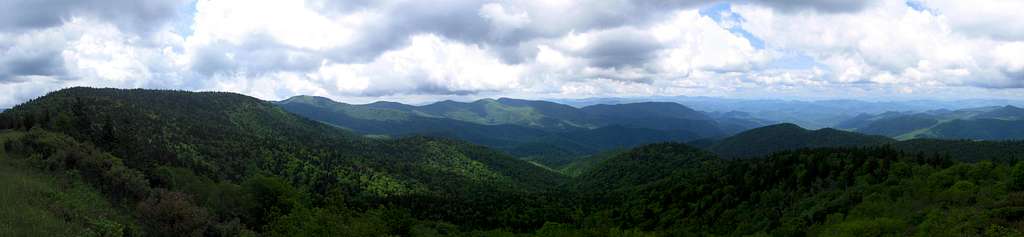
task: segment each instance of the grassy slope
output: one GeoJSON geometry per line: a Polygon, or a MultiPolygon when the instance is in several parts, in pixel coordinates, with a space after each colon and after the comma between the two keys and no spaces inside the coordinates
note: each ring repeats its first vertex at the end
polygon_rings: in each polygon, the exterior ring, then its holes
{"type": "MultiPolygon", "coordinates": [[[[0,236],[65,236],[116,235],[123,232],[125,226],[134,225],[128,216],[118,211],[100,192],[88,185],[77,181],[71,181],[60,175],[45,174],[22,161],[8,155],[0,145],[0,236]]],[[[0,144],[9,139],[16,139],[23,134],[15,132],[0,132],[0,144]]]]}

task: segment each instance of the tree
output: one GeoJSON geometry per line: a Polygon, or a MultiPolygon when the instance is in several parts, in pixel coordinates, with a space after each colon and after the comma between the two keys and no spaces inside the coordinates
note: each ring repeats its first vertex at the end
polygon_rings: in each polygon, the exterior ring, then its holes
{"type": "Polygon", "coordinates": [[[1024,162],[1019,162],[1015,165],[1014,165],[1011,171],[1011,175],[1009,183],[1009,189],[1012,191],[1024,191],[1024,162]]]}
{"type": "Polygon", "coordinates": [[[137,205],[137,209],[143,220],[153,231],[150,233],[160,236],[202,236],[210,223],[210,217],[206,210],[193,204],[189,199],[189,196],[183,193],[158,189],[155,193],[148,198],[137,205]]]}

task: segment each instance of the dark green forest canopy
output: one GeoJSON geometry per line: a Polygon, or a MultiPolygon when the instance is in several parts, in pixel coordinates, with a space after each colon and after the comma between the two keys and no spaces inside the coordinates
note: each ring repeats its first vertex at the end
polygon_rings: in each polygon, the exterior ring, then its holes
{"type": "MultiPolygon", "coordinates": [[[[571,178],[484,147],[453,140],[418,136],[385,140],[369,139],[289,113],[271,103],[234,93],[74,88],[55,92],[0,113],[0,164],[26,172],[25,176],[46,177],[89,186],[74,198],[85,198],[101,192],[106,199],[81,203],[110,203],[109,212],[68,212],[106,218],[72,218],[71,225],[98,233],[118,233],[131,236],[146,235],[236,236],[241,235],[292,236],[733,236],[745,235],[798,236],[1019,236],[1024,225],[1024,163],[1018,163],[1016,142],[989,142],[918,140],[869,146],[802,148],[811,143],[773,147],[771,153],[754,159],[724,159],[713,153],[678,143],[657,143],[622,151],[603,153],[565,164],[576,178],[571,178]]],[[[774,128],[798,136],[822,134],[829,138],[851,138],[855,141],[876,141],[873,137],[828,130],[807,132],[782,126],[774,128]]],[[[74,208],[52,208],[47,215],[56,216],[74,208]]],[[[72,207],[74,202],[58,201],[52,205],[72,207]]],[[[771,137],[756,140],[772,143],[771,137]]]]}

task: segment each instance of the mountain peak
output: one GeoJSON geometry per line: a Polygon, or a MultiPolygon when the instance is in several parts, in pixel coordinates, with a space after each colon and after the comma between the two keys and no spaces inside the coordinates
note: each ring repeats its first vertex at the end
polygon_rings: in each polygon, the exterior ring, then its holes
{"type": "Polygon", "coordinates": [[[780,123],[778,124],[770,125],[760,128],[756,128],[759,129],[765,129],[782,130],[780,129],[788,130],[792,130],[811,131],[792,123],[780,123]]]}
{"type": "Polygon", "coordinates": [[[697,111],[678,103],[672,102],[640,102],[638,103],[614,104],[602,104],[583,107],[582,110],[595,115],[626,118],[639,116],[639,115],[659,117],[676,118],[703,120],[711,120],[705,114],[697,111]]]}
{"type": "Polygon", "coordinates": [[[406,111],[407,110],[412,110],[416,108],[416,106],[395,102],[387,101],[378,101],[373,103],[362,105],[370,108],[383,109],[389,109],[406,111]]]}
{"type": "Polygon", "coordinates": [[[277,103],[297,103],[320,104],[346,104],[344,103],[335,101],[331,99],[324,97],[319,96],[303,95],[297,95],[299,96],[294,96],[277,103]]]}
{"type": "Polygon", "coordinates": [[[711,147],[712,151],[727,157],[751,157],[764,155],[779,151],[803,148],[826,147],[853,147],[886,143],[894,140],[881,136],[875,136],[826,128],[812,131],[791,123],[781,123],[764,127],[749,130],[725,139],[711,147]]]}

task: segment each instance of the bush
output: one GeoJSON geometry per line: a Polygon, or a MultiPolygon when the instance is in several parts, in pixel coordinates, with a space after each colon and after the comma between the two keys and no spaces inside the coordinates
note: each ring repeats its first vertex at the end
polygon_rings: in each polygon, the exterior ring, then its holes
{"type": "Polygon", "coordinates": [[[210,218],[206,210],[194,205],[186,194],[183,193],[157,189],[153,195],[138,204],[137,210],[146,224],[152,230],[151,233],[160,236],[202,236],[206,230],[210,222],[210,218]]]}

